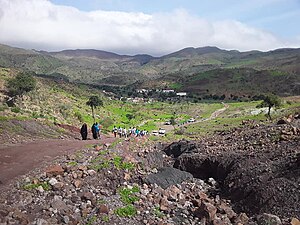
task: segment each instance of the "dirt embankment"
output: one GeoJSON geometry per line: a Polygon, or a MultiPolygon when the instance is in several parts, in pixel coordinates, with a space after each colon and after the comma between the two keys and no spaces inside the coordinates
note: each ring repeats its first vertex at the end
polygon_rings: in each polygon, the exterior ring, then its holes
{"type": "Polygon", "coordinates": [[[283,217],[300,217],[300,158],[300,123],[299,116],[296,116],[291,123],[276,125],[268,125],[250,124],[244,128],[239,128],[232,131],[222,132],[212,137],[204,139],[199,142],[191,142],[183,141],[178,143],[174,143],[165,150],[167,154],[175,157],[175,167],[191,173],[197,178],[206,179],[211,177],[217,180],[221,189],[220,194],[232,200],[237,211],[243,211],[253,215],[267,212],[283,217]]]}

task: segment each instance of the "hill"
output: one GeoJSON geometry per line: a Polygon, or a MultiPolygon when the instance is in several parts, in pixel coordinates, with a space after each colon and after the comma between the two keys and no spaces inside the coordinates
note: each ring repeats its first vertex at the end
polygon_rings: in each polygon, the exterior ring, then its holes
{"type": "Polygon", "coordinates": [[[99,85],[116,85],[120,86],[136,84],[141,87],[152,88],[177,88],[181,91],[185,91],[190,90],[194,93],[201,93],[202,97],[206,90],[209,90],[209,95],[217,95],[221,94],[230,95],[255,95],[267,92],[274,92],[280,95],[296,95],[300,94],[299,89],[300,77],[299,79],[300,67],[300,49],[279,49],[267,52],[254,51],[242,52],[234,50],[229,51],[220,49],[216,47],[188,48],[160,57],[153,57],[149,55],[138,55],[132,56],[91,49],[64,50],[59,52],[47,52],[43,51],[27,50],[0,45],[0,66],[31,70],[39,74],[50,77],[62,77],[72,82],[99,85]],[[278,90],[276,85],[278,82],[284,86],[278,90]],[[219,83],[218,88],[213,84],[219,83]],[[232,73],[231,77],[228,73],[232,73]],[[203,75],[206,80],[203,80],[203,75]]]}

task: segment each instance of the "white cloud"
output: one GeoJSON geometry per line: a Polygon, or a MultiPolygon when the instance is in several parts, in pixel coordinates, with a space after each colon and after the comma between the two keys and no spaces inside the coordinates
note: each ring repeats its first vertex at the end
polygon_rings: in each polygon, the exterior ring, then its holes
{"type": "Polygon", "coordinates": [[[299,45],[299,40],[294,40],[293,44],[282,40],[270,33],[246,25],[237,21],[230,20],[224,21],[211,21],[191,15],[184,10],[180,9],[169,13],[153,14],[119,12],[109,11],[98,11],[84,12],[72,7],[61,6],[55,5],[46,0],[0,0],[0,43],[8,44],[21,47],[48,50],[75,49],[76,48],[91,48],[130,54],[143,53],[147,53],[158,55],[172,52],[188,46],[199,47],[208,45],[228,49],[237,49],[242,51],[254,49],[263,50],[299,45]]]}

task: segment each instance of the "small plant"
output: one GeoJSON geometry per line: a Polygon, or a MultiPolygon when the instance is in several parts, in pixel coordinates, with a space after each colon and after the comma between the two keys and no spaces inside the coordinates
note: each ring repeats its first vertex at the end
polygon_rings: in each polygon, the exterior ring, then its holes
{"type": "Polygon", "coordinates": [[[155,207],[153,213],[154,211],[154,215],[159,218],[163,218],[164,217],[164,213],[161,211],[159,207],[155,207]]]}
{"type": "Polygon", "coordinates": [[[121,169],[122,162],[122,158],[123,157],[117,156],[113,158],[113,162],[114,166],[118,169],[121,169]]]}
{"type": "Polygon", "coordinates": [[[11,108],[11,111],[15,113],[20,113],[21,111],[22,110],[18,107],[15,107],[11,108]]]}
{"type": "Polygon", "coordinates": [[[78,163],[75,161],[71,161],[67,163],[69,164],[67,165],[72,166],[76,166],[78,163]]]}
{"type": "Polygon", "coordinates": [[[103,220],[101,221],[108,222],[109,222],[109,216],[107,215],[103,215],[101,219],[103,220]]]}
{"type": "Polygon", "coordinates": [[[86,225],[92,225],[96,222],[97,218],[94,214],[93,216],[89,218],[86,225]]]}
{"type": "Polygon", "coordinates": [[[36,189],[40,186],[42,186],[45,191],[47,191],[51,189],[51,187],[48,182],[41,182],[43,183],[31,184],[27,184],[22,187],[26,190],[31,190],[36,189]]]}
{"type": "Polygon", "coordinates": [[[113,162],[114,166],[118,169],[122,169],[133,170],[135,166],[135,164],[131,162],[123,162],[123,158],[119,156],[117,156],[113,158],[113,162]]]}
{"type": "Polygon", "coordinates": [[[98,154],[99,155],[107,155],[109,153],[108,150],[101,150],[103,151],[99,151],[98,154]]]}
{"type": "Polygon", "coordinates": [[[140,199],[135,194],[136,192],[137,194],[140,190],[138,186],[134,186],[133,188],[123,188],[119,190],[119,193],[121,197],[121,201],[125,204],[132,204],[140,199]]]}
{"type": "Polygon", "coordinates": [[[114,213],[119,216],[122,217],[130,217],[135,216],[137,212],[136,208],[132,205],[131,204],[124,207],[121,207],[114,210],[114,213]]]}
{"type": "Polygon", "coordinates": [[[75,117],[81,122],[85,121],[84,120],[82,114],[78,111],[77,110],[74,114],[75,117]]]}

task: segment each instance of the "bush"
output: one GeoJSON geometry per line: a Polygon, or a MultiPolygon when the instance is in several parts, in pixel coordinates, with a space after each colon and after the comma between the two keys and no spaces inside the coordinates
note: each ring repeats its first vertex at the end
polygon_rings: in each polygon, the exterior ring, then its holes
{"type": "Polygon", "coordinates": [[[16,77],[9,80],[8,81],[7,83],[8,95],[12,97],[21,96],[26,93],[35,89],[36,87],[36,81],[33,76],[33,73],[27,72],[22,72],[24,73],[19,73],[16,77]]]}
{"type": "Polygon", "coordinates": [[[18,107],[15,107],[11,108],[11,111],[15,113],[20,113],[21,111],[22,110],[18,107]]]}
{"type": "Polygon", "coordinates": [[[74,114],[74,115],[80,122],[84,122],[84,120],[82,114],[78,111],[77,110],[74,114]]]}

